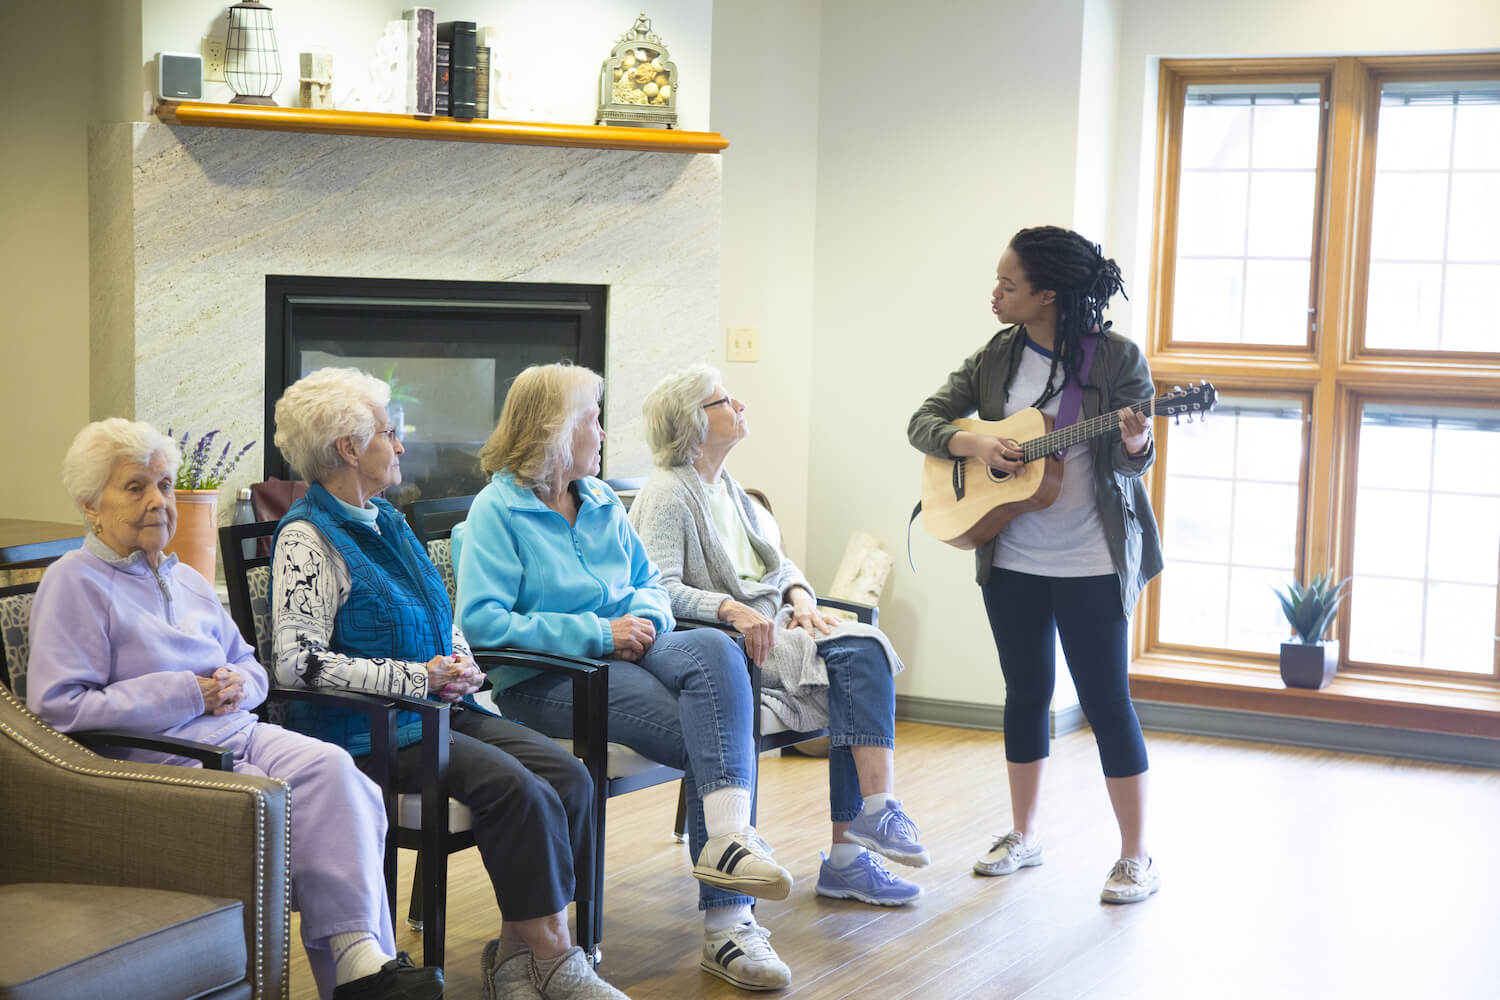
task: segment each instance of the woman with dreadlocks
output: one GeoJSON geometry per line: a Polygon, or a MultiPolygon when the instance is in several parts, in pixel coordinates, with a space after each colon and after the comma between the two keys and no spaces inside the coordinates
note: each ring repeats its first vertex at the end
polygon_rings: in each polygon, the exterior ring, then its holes
{"type": "Polygon", "coordinates": [[[1060,493],[1052,505],[1017,516],[997,537],[977,550],[977,576],[1005,679],[1004,732],[1013,825],[973,866],[980,875],[1005,875],[1043,862],[1038,820],[1040,782],[1049,747],[1049,710],[1055,678],[1054,650],[1059,637],[1085,714],[1093,729],[1121,839],[1121,851],[1100,896],[1107,903],[1141,902],[1160,887],[1160,878],[1146,847],[1145,828],[1147,754],[1128,688],[1128,617],[1142,588],[1163,567],[1159,539],[1141,476],[1155,458],[1148,418],[1128,408],[1153,397],[1151,374],[1139,348],[1104,322],[1101,315],[1114,293],[1124,294],[1119,268],[1094,244],[1070,230],[1047,226],[1018,231],[999,260],[991,309],[1006,326],[963,363],[911,418],[907,434],[914,447],[936,458],[974,457],[1001,471],[1017,473],[1026,465],[1016,442],[958,430],[950,421],[977,413],[981,420],[1000,420],[1030,406],[1058,419],[1059,426],[1118,410],[1120,432],[1066,449],[1060,493]]]}

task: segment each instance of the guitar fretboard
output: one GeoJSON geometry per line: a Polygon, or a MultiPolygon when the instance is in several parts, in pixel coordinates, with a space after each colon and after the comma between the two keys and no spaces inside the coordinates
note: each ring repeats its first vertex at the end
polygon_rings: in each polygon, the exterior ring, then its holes
{"type": "MultiPolygon", "coordinates": [[[[1111,432],[1118,432],[1119,418],[1117,409],[1049,433],[1021,444],[1025,462],[1030,462],[1111,432]]],[[[1128,407],[1135,412],[1154,416],[1160,405],[1170,403],[1174,397],[1162,396],[1128,407]]]]}

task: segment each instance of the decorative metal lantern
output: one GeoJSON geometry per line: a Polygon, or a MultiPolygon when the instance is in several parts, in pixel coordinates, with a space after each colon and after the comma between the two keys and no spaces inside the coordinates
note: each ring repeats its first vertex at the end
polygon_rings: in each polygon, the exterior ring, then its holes
{"type": "Polygon", "coordinates": [[[254,0],[243,0],[227,8],[229,23],[225,51],[225,80],[236,95],[231,103],[275,106],[272,96],[281,80],[281,69],[271,15],[271,8],[254,0]]]}
{"type": "Polygon", "coordinates": [[[675,64],[669,60],[666,48],[660,37],[651,31],[651,21],[643,11],[631,29],[621,36],[601,70],[599,107],[596,124],[659,125],[671,128],[677,123],[676,99],[678,78],[675,64]]]}

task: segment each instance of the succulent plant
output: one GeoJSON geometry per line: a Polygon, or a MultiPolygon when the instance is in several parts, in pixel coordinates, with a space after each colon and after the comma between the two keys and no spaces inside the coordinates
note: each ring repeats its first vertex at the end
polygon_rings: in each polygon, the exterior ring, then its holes
{"type": "Polygon", "coordinates": [[[1284,613],[1299,643],[1306,645],[1319,644],[1345,595],[1344,589],[1350,581],[1349,577],[1334,585],[1331,569],[1314,577],[1312,581],[1304,586],[1294,581],[1283,590],[1276,591],[1284,613]]]}

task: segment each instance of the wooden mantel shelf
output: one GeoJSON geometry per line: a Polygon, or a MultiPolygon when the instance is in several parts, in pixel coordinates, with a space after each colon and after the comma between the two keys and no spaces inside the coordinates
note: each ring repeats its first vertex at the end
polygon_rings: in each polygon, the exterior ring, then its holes
{"type": "Polygon", "coordinates": [[[162,100],[156,107],[156,116],[166,124],[417,139],[690,153],[720,153],[729,142],[719,133],[621,126],[595,126],[479,119],[468,123],[445,117],[427,118],[398,114],[162,100]]]}

